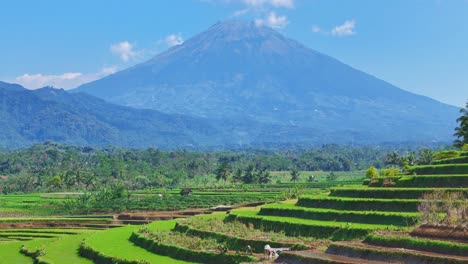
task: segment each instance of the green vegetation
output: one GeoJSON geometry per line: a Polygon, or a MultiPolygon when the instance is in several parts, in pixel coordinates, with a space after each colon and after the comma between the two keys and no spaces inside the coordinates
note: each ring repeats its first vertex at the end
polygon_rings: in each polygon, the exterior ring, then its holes
{"type": "MultiPolygon", "coordinates": [[[[33,155],[39,155],[38,148],[45,154],[40,165],[25,152],[19,151],[0,155],[0,159],[25,157],[26,161],[11,159],[8,164],[21,164],[27,167],[0,179],[4,194],[10,192],[12,186],[30,186],[30,190],[53,191],[52,193],[9,194],[0,196],[0,226],[45,227],[49,225],[105,227],[119,227],[103,230],[39,228],[13,228],[0,230],[0,253],[9,250],[6,260],[45,263],[58,263],[63,260],[74,263],[190,263],[186,261],[205,263],[234,263],[260,261],[258,257],[266,245],[304,250],[321,240],[341,241],[367,238],[362,242],[335,242],[329,248],[326,254],[346,254],[367,258],[401,260],[407,258],[416,261],[441,261],[438,257],[392,249],[396,247],[463,256],[467,249],[465,244],[409,237],[409,231],[419,223],[465,229],[468,188],[468,173],[460,169],[466,166],[467,152],[459,151],[432,152],[426,149],[401,155],[396,152],[387,156],[389,168],[383,168],[376,164],[367,164],[368,171],[347,172],[343,171],[303,171],[308,165],[301,158],[314,156],[320,161],[319,155],[306,152],[299,154],[266,152],[253,154],[229,152],[219,153],[162,152],[158,150],[80,149],[45,144],[31,148],[33,155]],[[260,207],[235,209],[226,214],[203,215],[175,221],[159,221],[143,226],[121,226],[123,220],[114,220],[113,212],[150,210],[159,211],[201,208],[258,202],[268,202],[260,207]],[[62,167],[85,157],[90,166],[86,168],[62,167]],[[37,170],[38,174],[30,173],[34,164],[47,170],[37,170]],[[93,179],[88,186],[85,182],[86,176],[93,179]],[[404,175],[420,171],[423,175],[404,175]]],[[[151,219],[142,213],[141,218],[151,219]]]]}
{"type": "Polygon", "coordinates": [[[195,236],[187,236],[183,233],[167,231],[162,231],[150,232],[145,229],[143,231],[131,233],[130,241],[154,253],[164,255],[183,260],[200,262],[209,264],[226,263],[232,264],[237,263],[258,261],[255,257],[251,256],[246,253],[241,255],[239,251],[234,254],[229,254],[229,249],[227,244],[220,244],[216,239],[210,238],[203,238],[195,236]]]}
{"type": "Polygon", "coordinates": [[[351,211],[303,207],[287,204],[273,204],[271,205],[267,205],[262,207],[259,214],[264,215],[291,217],[306,219],[313,219],[323,221],[350,222],[351,223],[363,223],[387,225],[402,226],[412,226],[416,224],[419,218],[419,213],[387,212],[363,211],[351,211]]]}
{"type": "Polygon", "coordinates": [[[67,260],[68,263],[81,264],[89,264],[94,263],[88,259],[82,257],[77,254],[80,243],[91,234],[83,234],[79,235],[62,237],[52,242],[46,244],[42,247],[45,251],[45,255],[41,257],[41,260],[48,263],[60,263],[64,261],[62,260],[67,260]]]}
{"type": "Polygon", "coordinates": [[[287,236],[282,232],[269,232],[262,230],[256,229],[251,225],[246,225],[240,222],[234,221],[224,221],[226,215],[222,214],[217,215],[199,216],[188,219],[179,220],[175,230],[185,233],[189,235],[215,239],[220,243],[226,244],[230,250],[241,251],[246,251],[250,245],[252,252],[260,253],[264,252],[264,246],[267,244],[273,247],[288,247],[297,250],[305,249],[309,248],[302,243],[312,241],[310,238],[300,238],[287,236]]]}
{"type": "Polygon", "coordinates": [[[401,212],[417,212],[417,206],[419,202],[417,199],[383,199],[361,198],[330,197],[326,196],[304,196],[299,199],[297,206],[320,208],[325,208],[341,210],[370,211],[378,211],[401,212]]]}
{"type": "MultiPolygon", "coordinates": [[[[110,261],[114,261],[120,263],[158,263],[177,264],[188,263],[188,262],[177,260],[164,256],[154,254],[134,244],[128,240],[131,235],[138,227],[132,226],[126,226],[128,227],[116,228],[102,231],[86,238],[84,243],[80,247],[80,254],[85,257],[90,259],[103,261],[103,263],[109,263],[110,261]]],[[[175,225],[175,221],[164,221],[162,222],[156,222],[151,226],[156,230],[171,230],[175,225]]]]}
{"type": "Polygon", "coordinates": [[[377,178],[379,175],[378,170],[373,166],[371,166],[366,172],[366,177],[371,179],[373,178],[377,178]]]}
{"type": "Polygon", "coordinates": [[[283,232],[289,236],[296,236],[320,238],[326,238],[334,240],[345,240],[362,238],[369,234],[374,230],[383,229],[395,229],[395,228],[387,225],[367,224],[344,222],[337,222],[323,221],[308,219],[304,219],[292,217],[267,216],[261,215],[256,211],[250,211],[234,210],[229,215],[226,220],[231,221],[239,221],[247,225],[251,224],[256,228],[268,231],[283,232]]]}
{"type": "Polygon", "coordinates": [[[138,199],[119,198],[115,199],[106,199],[98,200],[89,195],[88,197],[84,196],[78,199],[69,201],[68,203],[64,204],[64,210],[74,213],[103,212],[109,212],[131,210],[181,210],[189,208],[207,208],[222,205],[228,205],[248,203],[262,201],[272,201],[280,199],[279,195],[271,195],[253,194],[223,195],[217,193],[213,195],[193,195],[189,196],[173,195],[165,195],[161,196],[155,195],[138,199]]]}
{"type": "Polygon", "coordinates": [[[30,264],[34,263],[32,259],[20,253],[20,248],[23,243],[24,242],[13,242],[15,243],[0,244],[0,251],[1,261],[5,263],[19,263],[30,264]]]}
{"type": "MultiPolygon", "coordinates": [[[[376,188],[358,187],[360,188],[352,187],[335,187],[330,189],[330,196],[339,197],[362,198],[394,199],[417,199],[421,198],[424,194],[432,191],[431,189],[425,188],[376,188]]],[[[460,192],[468,194],[468,188],[439,188],[439,190],[450,192],[460,192]]]]}
{"type": "MultiPolygon", "coordinates": [[[[126,189],[133,190],[152,188],[187,186],[194,187],[218,186],[216,175],[223,182],[266,183],[289,182],[289,175],[279,177],[270,171],[289,171],[290,167],[302,171],[344,171],[361,170],[372,165],[383,167],[382,159],[387,150],[381,148],[326,145],[309,150],[278,151],[270,150],[249,150],[233,152],[210,152],[164,151],[152,148],[139,150],[111,147],[102,148],[69,146],[51,142],[47,142],[28,148],[0,154],[0,193],[8,194],[18,192],[28,193],[35,192],[91,191],[114,186],[118,183],[123,183],[126,189]],[[219,171],[221,165],[223,170],[219,171]]],[[[320,172],[306,173],[307,177],[316,174],[329,174],[320,172]]],[[[297,181],[307,181],[306,177],[297,181]]]]}
{"type": "Polygon", "coordinates": [[[468,164],[445,164],[441,165],[427,165],[421,166],[409,167],[409,173],[414,173],[419,175],[436,174],[468,174],[468,164]]]}
{"type": "Polygon", "coordinates": [[[378,260],[388,260],[404,262],[411,263],[436,263],[459,264],[466,263],[466,260],[459,260],[442,256],[438,256],[426,255],[418,253],[414,253],[410,251],[395,251],[372,248],[353,245],[337,244],[332,244],[327,248],[327,253],[335,253],[340,255],[351,256],[365,259],[378,260]]]}
{"type": "Polygon", "coordinates": [[[443,151],[440,151],[433,154],[433,157],[434,161],[445,159],[456,158],[465,155],[461,155],[464,154],[464,153],[457,150],[447,150],[443,151]]]}
{"type": "Polygon", "coordinates": [[[459,243],[445,241],[433,240],[422,239],[409,237],[398,236],[378,235],[370,235],[364,240],[365,242],[373,245],[389,247],[400,248],[405,248],[432,252],[444,254],[448,254],[464,256],[468,256],[468,245],[459,243]]]}
{"type": "Polygon", "coordinates": [[[455,135],[456,139],[454,142],[454,146],[459,148],[461,149],[466,145],[468,144],[468,102],[467,102],[464,108],[460,109],[460,113],[463,114],[456,120],[459,124],[460,123],[458,127],[455,128],[455,132],[454,137],[455,135]]]}
{"type": "Polygon", "coordinates": [[[432,163],[433,165],[450,164],[457,164],[468,163],[468,156],[462,156],[460,157],[450,158],[437,160],[432,163]]]}
{"type": "Polygon", "coordinates": [[[463,175],[428,175],[406,176],[401,176],[381,178],[376,179],[376,181],[372,182],[368,181],[364,181],[364,184],[374,187],[381,187],[384,185],[385,179],[389,179],[395,182],[395,187],[416,188],[420,187],[431,188],[468,188],[468,175],[463,175]]]}

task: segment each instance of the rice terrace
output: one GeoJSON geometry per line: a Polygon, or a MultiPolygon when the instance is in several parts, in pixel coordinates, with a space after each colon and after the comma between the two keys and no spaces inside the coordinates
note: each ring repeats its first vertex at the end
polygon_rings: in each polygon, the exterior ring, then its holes
{"type": "Polygon", "coordinates": [[[202,263],[214,264],[261,263],[294,264],[337,263],[468,264],[468,94],[467,85],[468,1],[267,0],[81,1],[17,1],[2,4],[0,55],[0,176],[0,264],[157,264],[202,263]]]}

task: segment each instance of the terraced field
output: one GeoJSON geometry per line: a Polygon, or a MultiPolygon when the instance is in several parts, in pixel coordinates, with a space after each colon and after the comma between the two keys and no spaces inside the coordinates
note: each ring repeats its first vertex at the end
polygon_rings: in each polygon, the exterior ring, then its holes
{"type": "MultiPolygon", "coordinates": [[[[410,168],[415,172],[422,171],[425,175],[404,175],[366,181],[366,185],[358,184],[339,186],[333,185],[326,193],[317,189],[306,189],[298,199],[266,204],[255,207],[244,207],[224,212],[186,217],[200,212],[178,212],[183,219],[158,221],[142,226],[124,224],[126,219],[130,222],[140,217],[136,211],[110,218],[105,215],[98,217],[72,217],[0,218],[0,226],[7,227],[0,230],[0,263],[62,263],[64,259],[69,263],[219,263],[271,262],[263,253],[266,244],[276,248],[288,248],[292,251],[282,252],[276,263],[403,263],[468,263],[468,241],[465,230],[442,232],[436,228],[425,236],[425,225],[414,229],[420,225],[420,214],[418,210],[422,195],[435,189],[452,193],[468,194],[468,173],[459,159],[441,161],[431,167],[434,172],[442,171],[447,174],[427,175],[427,168],[410,168]],[[394,182],[393,187],[381,187],[390,180],[394,182]],[[450,174],[449,168],[455,169],[458,174],[450,174]]],[[[274,184],[262,190],[194,190],[193,197],[208,197],[221,202],[236,196],[253,197],[257,195],[277,200],[280,193],[274,184]]],[[[153,216],[147,215],[138,223],[144,223],[163,218],[161,213],[153,216]]],[[[141,192],[132,195],[145,197],[147,193],[141,192]]],[[[180,190],[173,190],[172,196],[180,190]]]]}
{"type": "Polygon", "coordinates": [[[420,237],[426,228],[440,229],[436,227],[421,226],[417,232],[412,231],[419,221],[418,205],[422,195],[436,190],[461,193],[466,201],[468,190],[468,164],[464,164],[465,158],[440,160],[429,166],[416,166],[410,168],[411,176],[405,175],[364,181],[370,186],[332,188],[328,196],[318,195],[302,197],[295,205],[276,204],[263,206],[258,212],[233,212],[233,217],[247,223],[251,223],[261,228],[289,231],[292,235],[299,229],[304,236],[305,225],[316,225],[316,232],[334,240],[357,238],[362,235],[363,240],[332,242],[325,248],[306,251],[292,251],[283,253],[277,261],[281,263],[468,263],[468,235],[466,230],[446,229],[431,234],[431,238],[420,237]],[[342,230],[349,230],[345,236],[335,236],[333,232],[326,234],[330,223],[343,224],[345,221],[350,225],[342,230]],[[384,182],[393,181],[393,187],[382,187],[384,182]],[[361,228],[361,233],[352,233],[351,230],[361,228]]]}

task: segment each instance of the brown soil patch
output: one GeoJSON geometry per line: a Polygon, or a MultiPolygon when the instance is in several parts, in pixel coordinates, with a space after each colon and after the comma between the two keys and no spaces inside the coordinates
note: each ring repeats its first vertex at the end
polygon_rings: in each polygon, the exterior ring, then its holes
{"type": "Polygon", "coordinates": [[[438,239],[449,240],[464,242],[468,242],[468,230],[460,228],[437,226],[422,225],[411,232],[411,236],[426,237],[438,239]]]}

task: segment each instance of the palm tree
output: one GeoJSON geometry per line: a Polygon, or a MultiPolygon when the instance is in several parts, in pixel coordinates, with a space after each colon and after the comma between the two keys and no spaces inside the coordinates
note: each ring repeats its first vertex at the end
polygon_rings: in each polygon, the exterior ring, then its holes
{"type": "Polygon", "coordinates": [[[402,159],[396,151],[394,151],[391,153],[386,155],[385,160],[385,164],[390,165],[400,166],[402,162],[402,159]]]}
{"type": "Polygon", "coordinates": [[[259,170],[258,169],[257,174],[258,182],[261,184],[266,184],[271,182],[270,174],[269,171],[267,171],[263,169],[259,170]]]}
{"type": "Polygon", "coordinates": [[[236,169],[234,173],[232,178],[233,182],[239,183],[237,182],[242,182],[242,180],[243,172],[241,168],[237,168],[239,169],[236,169]]]}
{"type": "Polygon", "coordinates": [[[419,149],[418,156],[418,164],[425,165],[431,164],[433,159],[433,152],[431,149],[425,148],[420,150],[419,149]]]}
{"type": "Polygon", "coordinates": [[[454,146],[460,148],[461,148],[466,144],[468,144],[468,100],[465,107],[465,108],[460,109],[460,113],[463,115],[456,119],[457,122],[461,124],[457,128],[456,126],[454,135],[457,139],[454,142],[454,146]]]}
{"type": "Polygon", "coordinates": [[[409,166],[413,166],[417,164],[416,163],[417,159],[415,153],[413,152],[411,152],[407,154],[402,160],[407,162],[409,166]]]}
{"type": "Polygon", "coordinates": [[[220,164],[216,170],[216,178],[218,181],[222,179],[226,184],[227,179],[229,176],[231,172],[231,170],[230,166],[228,162],[222,162],[220,164]]]}
{"type": "Polygon", "coordinates": [[[255,167],[251,164],[252,165],[248,165],[248,166],[245,170],[242,179],[243,183],[249,184],[254,183],[256,179],[255,178],[255,167]]]}
{"type": "Polygon", "coordinates": [[[291,181],[296,182],[299,180],[300,174],[299,170],[296,168],[292,168],[294,169],[291,169],[290,173],[291,177],[291,181]]]}

